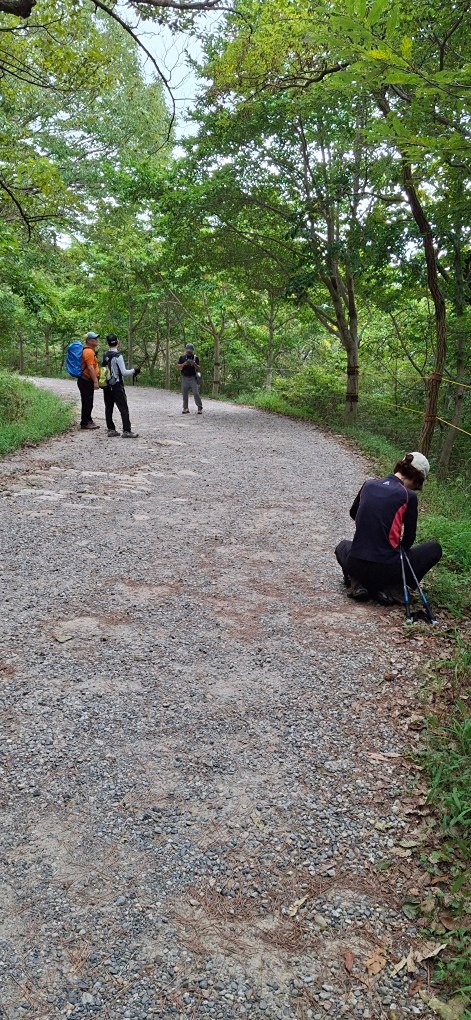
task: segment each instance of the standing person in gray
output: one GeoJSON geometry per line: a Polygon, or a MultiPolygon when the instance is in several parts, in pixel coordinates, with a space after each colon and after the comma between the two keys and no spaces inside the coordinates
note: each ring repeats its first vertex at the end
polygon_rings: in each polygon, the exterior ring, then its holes
{"type": "Polygon", "coordinates": [[[191,390],[198,409],[198,414],[202,414],[203,407],[199,391],[198,381],[199,371],[199,359],[194,352],[194,345],[190,343],[186,345],[184,354],[180,356],[177,365],[181,373],[181,384],[183,400],[183,414],[190,413],[188,406],[189,391],[191,390]]]}
{"type": "Polygon", "coordinates": [[[123,377],[131,377],[136,378],[141,368],[127,369],[122,355],[119,351],[119,340],[115,334],[109,334],[105,337],[109,348],[102,356],[102,367],[108,369],[109,377],[103,389],[106,423],[109,437],[119,437],[120,433],[116,429],[113,419],[113,412],[115,405],[118,409],[122,420],[122,438],[137,438],[139,434],[132,431],[128,406],[123,377]]]}

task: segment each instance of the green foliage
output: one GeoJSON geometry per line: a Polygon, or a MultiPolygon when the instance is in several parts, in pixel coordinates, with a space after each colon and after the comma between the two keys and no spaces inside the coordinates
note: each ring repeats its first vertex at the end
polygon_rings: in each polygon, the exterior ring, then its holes
{"type": "MultiPolygon", "coordinates": [[[[464,835],[471,856],[471,716],[464,704],[458,704],[456,714],[445,728],[441,727],[438,734],[433,735],[431,748],[427,757],[427,772],[430,778],[429,800],[440,806],[443,828],[445,832],[455,829],[464,835]],[[466,839],[467,833],[470,838],[466,839]]],[[[471,666],[471,654],[467,654],[468,666],[471,666]]]]}
{"type": "Polygon", "coordinates": [[[430,663],[427,668],[427,687],[433,701],[433,714],[428,720],[425,748],[419,759],[429,786],[428,799],[440,823],[440,830],[435,849],[429,859],[433,866],[438,864],[449,876],[447,890],[439,893],[433,934],[440,932],[442,911],[447,914],[446,953],[441,955],[434,972],[434,979],[445,984],[449,993],[462,993],[469,1000],[471,993],[471,943],[469,937],[469,919],[471,908],[471,717],[469,705],[469,679],[471,672],[471,648],[468,631],[463,635],[458,631],[450,655],[446,658],[430,663]]]}
{"type": "Polygon", "coordinates": [[[13,451],[26,442],[34,443],[67,430],[70,426],[76,412],[72,406],[61,401],[53,394],[40,390],[30,383],[2,372],[0,376],[0,455],[5,455],[13,451]]]}

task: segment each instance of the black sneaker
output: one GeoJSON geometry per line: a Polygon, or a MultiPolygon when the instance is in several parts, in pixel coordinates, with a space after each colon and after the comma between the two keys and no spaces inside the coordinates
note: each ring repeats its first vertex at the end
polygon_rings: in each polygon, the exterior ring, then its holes
{"type": "Polygon", "coordinates": [[[404,601],[403,592],[399,589],[383,589],[385,590],[378,591],[376,595],[376,599],[379,604],[383,606],[402,605],[404,601]]]}
{"type": "Polygon", "coordinates": [[[362,602],[367,601],[370,597],[368,589],[359,582],[355,581],[351,578],[351,587],[347,592],[347,596],[357,601],[362,602]]]}

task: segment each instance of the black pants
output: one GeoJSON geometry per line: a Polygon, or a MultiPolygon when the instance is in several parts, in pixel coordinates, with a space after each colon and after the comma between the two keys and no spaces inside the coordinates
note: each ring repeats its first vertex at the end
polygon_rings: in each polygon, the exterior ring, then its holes
{"type": "Polygon", "coordinates": [[[126,394],[124,385],[119,381],[112,386],[105,387],[103,391],[104,397],[106,423],[108,430],[114,430],[113,414],[114,406],[118,408],[122,421],[122,425],[123,431],[127,432],[131,431],[131,425],[126,394]]]}
{"type": "MultiPolygon", "coordinates": [[[[345,575],[364,584],[373,597],[380,591],[384,589],[402,587],[402,574],[399,556],[396,564],[389,565],[362,560],[351,555],[352,542],[348,540],[342,540],[335,549],[335,556],[345,575]]],[[[442,549],[439,543],[435,541],[428,541],[417,544],[406,552],[419,583],[425,575],[440,559],[442,555],[442,549]]],[[[405,561],[406,579],[408,586],[412,588],[416,586],[408,566],[405,561]]]]}
{"type": "Polygon", "coordinates": [[[77,380],[77,384],[80,392],[81,400],[81,427],[84,428],[91,420],[94,398],[94,385],[92,381],[85,377],[79,377],[77,380]]]}

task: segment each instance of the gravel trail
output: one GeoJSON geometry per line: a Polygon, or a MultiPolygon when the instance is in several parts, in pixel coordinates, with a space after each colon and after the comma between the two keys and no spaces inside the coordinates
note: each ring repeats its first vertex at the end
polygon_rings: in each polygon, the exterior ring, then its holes
{"type": "MultiPolygon", "coordinates": [[[[403,901],[425,894],[410,844],[420,842],[420,819],[403,808],[418,773],[402,752],[418,739],[415,666],[431,643],[420,627],[406,640],[400,610],[352,604],[341,585],[332,547],[352,530],[347,508],[370,468],[341,439],[278,416],[206,399],[204,415],[182,416],[179,395],[135,386],[127,392],[138,441],[106,438],[101,394],[95,402],[100,431],[67,435],[20,452],[2,461],[3,608],[0,655],[3,733],[1,752],[3,797],[0,974],[1,1018],[210,1018],[214,1020],[346,1017],[394,1020],[432,1015],[418,993],[427,971],[393,973],[394,964],[419,943],[418,922],[404,915],[403,901]]],[[[74,400],[75,383],[42,379],[40,383],[74,400]]]]}

